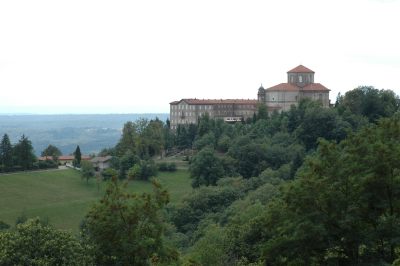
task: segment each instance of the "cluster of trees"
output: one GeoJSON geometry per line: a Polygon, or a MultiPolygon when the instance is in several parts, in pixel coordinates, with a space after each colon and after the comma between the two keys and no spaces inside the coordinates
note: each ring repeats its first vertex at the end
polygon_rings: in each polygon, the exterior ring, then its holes
{"type": "Polygon", "coordinates": [[[6,134],[4,134],[1,140],[0,145],[0,172],[6,172],[20,170],[26,170],[33,169],[39,167],[34,165],[36,158],[33,152],[32,142],[24,135],[22,135],[19,141],[14,145],[12,145],[9,136],[6,134]]]}
{"type": "MultiPolygon", "coordinates": [[[[322,108],[318,103],[306,100],[287,112],[268,114],[262,105],[254,118],[243,123],[229,124],[203,116],[196,125],[179,126],[176,132],[169,131],[169,125],[158,120],[125,123],[122,137],[117,146],[103,152],[114,156],[113,167],[107,171],[111,181],[103,199],[89,211],[82,224],[82,234],[73,249],[69,249],[83,264],[112,265],[368,265],[400,265],[400,133],[400,101],[393,92],[369,87],[361,87],[338,97],[334,108],[322,108]],[[134,194],[125,191],[118,178],[145,178],[154,174],[155,164],[150,158],[174,150],[191,149],[195,151],[189,161],[193,190],[178,204],[168,204],[168,193],[154,182],[154,193],[134,194]]],[[[31,264],[4,252],[18,239],[17,230],[0,233],[0,261],[15,264],[31,264]]],[[[46,257],[39,251],[20,258],[41,260],[46,257]]]]}
{"type": "MultiPolygon", "coordinates": [[[[8,134],[4,134],[1,140],[0,145],[0,172],[8,172],[26,170],[32,170],[41,169],[54,168],[58,167],[58,159],[62,154],[60,150],[55,146],[50,144],[42,151],[41,156],[49,158],[41,161],[35,156],[33,148],[32,143],[25,135],[22,135],[17,144],[12,145],[8,134]]],[[[81,153],[78,145],[74,154],[75,156],[74,165],[80,167],[81,153]]]]}
{"type": "Polygon", "coordinates": [[[148,179],[157,175],[157,166],[152,158],[163,155],[166,149],[170,148],[172,144],[173,134],[169,129],[169,125],[157,119],[152,120],[140,119],[134,122],[130,121],[124,124],[122,135],[115,148],[105,149],[100,152],[101,156],[109,155],[113,156],[111,164],[111,168],[102,173],[105,178],[110,178],[112,173],[116,171],[120,179],[132,178],[144,180],[150,180],[148,179]]]}

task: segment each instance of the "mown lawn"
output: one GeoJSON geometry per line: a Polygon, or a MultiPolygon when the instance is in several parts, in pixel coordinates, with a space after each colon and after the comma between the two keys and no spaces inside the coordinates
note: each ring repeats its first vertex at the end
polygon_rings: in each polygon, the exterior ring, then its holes
{"type": "MultiPolygon", "coordinates": [[[[80,222],[92,204],[102,197],[106,184],[102,182],[98,185],[95,179],[90,180],[88,184],[83,180],[81,180],[80,173],[74,170],[68,169],[40,172],[33,172],[19,173],[8,175],[0,175],[0,219],[9,224],[14,226],[16,218],[23,213],[28,217],[39,216],[43,218],[48,218],[51,224],[58,228],[69,229],[76,232],[79,228],[80,222]]],[[[191,191],[190,180],[189,175],[187,170],[182,169],[172,173],[168,173],[160,172],[157,177],[160,183],[169,191],[172,203],[180,201],[185,194],[191,191]]],[[[137,192],[152,192],[152,183],[145,181],[131,181],[128,187],[130,191],[137,192]]]]}

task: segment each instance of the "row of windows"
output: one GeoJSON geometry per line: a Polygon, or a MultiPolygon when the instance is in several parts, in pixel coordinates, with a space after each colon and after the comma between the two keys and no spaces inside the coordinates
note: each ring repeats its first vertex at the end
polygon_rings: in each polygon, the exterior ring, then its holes
{"type": "MultiPolygon", "coordinates": [[[[197,106],[193,105],[171,105],[171,110],[195,110],[197,106]]],[[[198,105],[198,109],[201,110],[210,110],[213,108],[212,105],[198,105]]],[[[219,104],[215,106],[218,109],[231,109],[233,106],[231,105],[221,105],[219,104]]],[[[249,107],[249,105],[235,105],[234,104],[234,108],[241,109],[248,109],[249,107]]],[[[252,106],[250,105],[250,107],[254,107],[252,106]]]]}
{"type": "MultiPolygon", "coordinates": [[[[186,117],[187,116],[189,117],[196,116],[196,113],[194,112],[171,112],[171,116],[180,116],[182,115],[186,117]]],[[[254,111],[236,111],[235,114],[240,115],[248,115],[254,113],[254,111]]],[[[231,114],[233,112],[229,111],[215,111],[214,114],[217,115],[231,114]]],[[[200,116],[204,114],[206,112],[199,112],[198,115],[200,116]]]]}
{"type": "MultiPolygon", "coordinates": [[[[171,110],[195,110],[196,108],[196,106],[194,105],[171,105],[171,110]]],[[[197,109],[204,110],[208,110],[212,109],[212,106],[210,105],[199,105],[199,108],[197,109]]]]}
{"type": "Polygon", "coordinates": [[[186,123],[184,124],[191,123],[196,123],[196,119],[191,119],[181,120],[171,119],[171,124],[179,124],[186,123]]]}

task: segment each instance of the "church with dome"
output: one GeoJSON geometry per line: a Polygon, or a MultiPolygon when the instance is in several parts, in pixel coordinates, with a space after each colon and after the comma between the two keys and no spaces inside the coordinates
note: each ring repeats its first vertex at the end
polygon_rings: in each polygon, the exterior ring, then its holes
{"type": "Polygon", "coordinates": [[[212,118],[218,118],[231,123],[241,121],[245,121],[253,116],[257,111],[257,105],[261,104],[265,104],[269,113],[276,111],[280,112],[289,110],[292,105],[297,105],[301,99],[308,98],[320,102],[323,107],[329,107],[330,103],[329,98],[329,89],[319,83],[314,83],[314,76],[315,72],[302,65],[300,65],[287,72],[287,82],[278,84],[266,89],[262,86],[258,89],[257,99],[208,99],[186,98],[176,101],[170,102],[170,124],[172,129],[176,129],[178,125],[197,123],[198,118],[207,113],[212,118]]]}
{"type": "Polygon", "coordinates": [[[301,99],[308,98],[316,101],[320,101],[323,107],[329,107],[330,103],[329,98],[329,92],[330,90],[320,83],[314,83],[314,76],[315,72],[302,65],[300,65],[287,72],[287,82],[278,84],[269,88],[265,89],[261,86],[258,91],[258,103],[264,103],[267,107],[269,112],[276,110],[280,112],[289,110],[291,105],[297,105],[301,99]]]}

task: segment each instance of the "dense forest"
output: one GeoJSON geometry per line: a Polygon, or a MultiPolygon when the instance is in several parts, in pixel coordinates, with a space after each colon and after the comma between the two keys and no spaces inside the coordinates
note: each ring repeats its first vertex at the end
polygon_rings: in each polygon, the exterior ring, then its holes
{"type": "Polygon", "coordinates": [[[259,106],[257,115],[243,123],[229,124],[204,116],[195,124],[180,126],[174,131],[169,130],[169,123],[158,120],[142,120],[125,123],[120,141],[114,148],[102,150],[101,155],[113,155],[112,169],[109,173],[109,186],[103,198],[91,209],[82,222],[81,235],[77,238],[51,228],[37,220],[29,220],[15,229],[0,233],[0,262],[5,265],[9,264],[140,265],[400,265],[400,100],[392,91],[376,89],[372,87],[360,87],[338,96],[333,108],[322,108],[318,102],[304,100],[286,112],[269,114],[264,106],[259,106]],[[181,154],[188,161],[193,190],[183,201],[177,204],[168,203],[168,193],[153,179],[154,193],[133,194],[124,190],[124,181],[133,178],[149,179],[155,172],[154,157],[170,155],[181,154]],[[43,244],[35,246],[26,244],[33,234],[43,244]],[[47,245],[46,235],[52,235],[60,244],[47,245]],[[44,256],[49,253],[56,254],[53,258],[44,256]]]}

